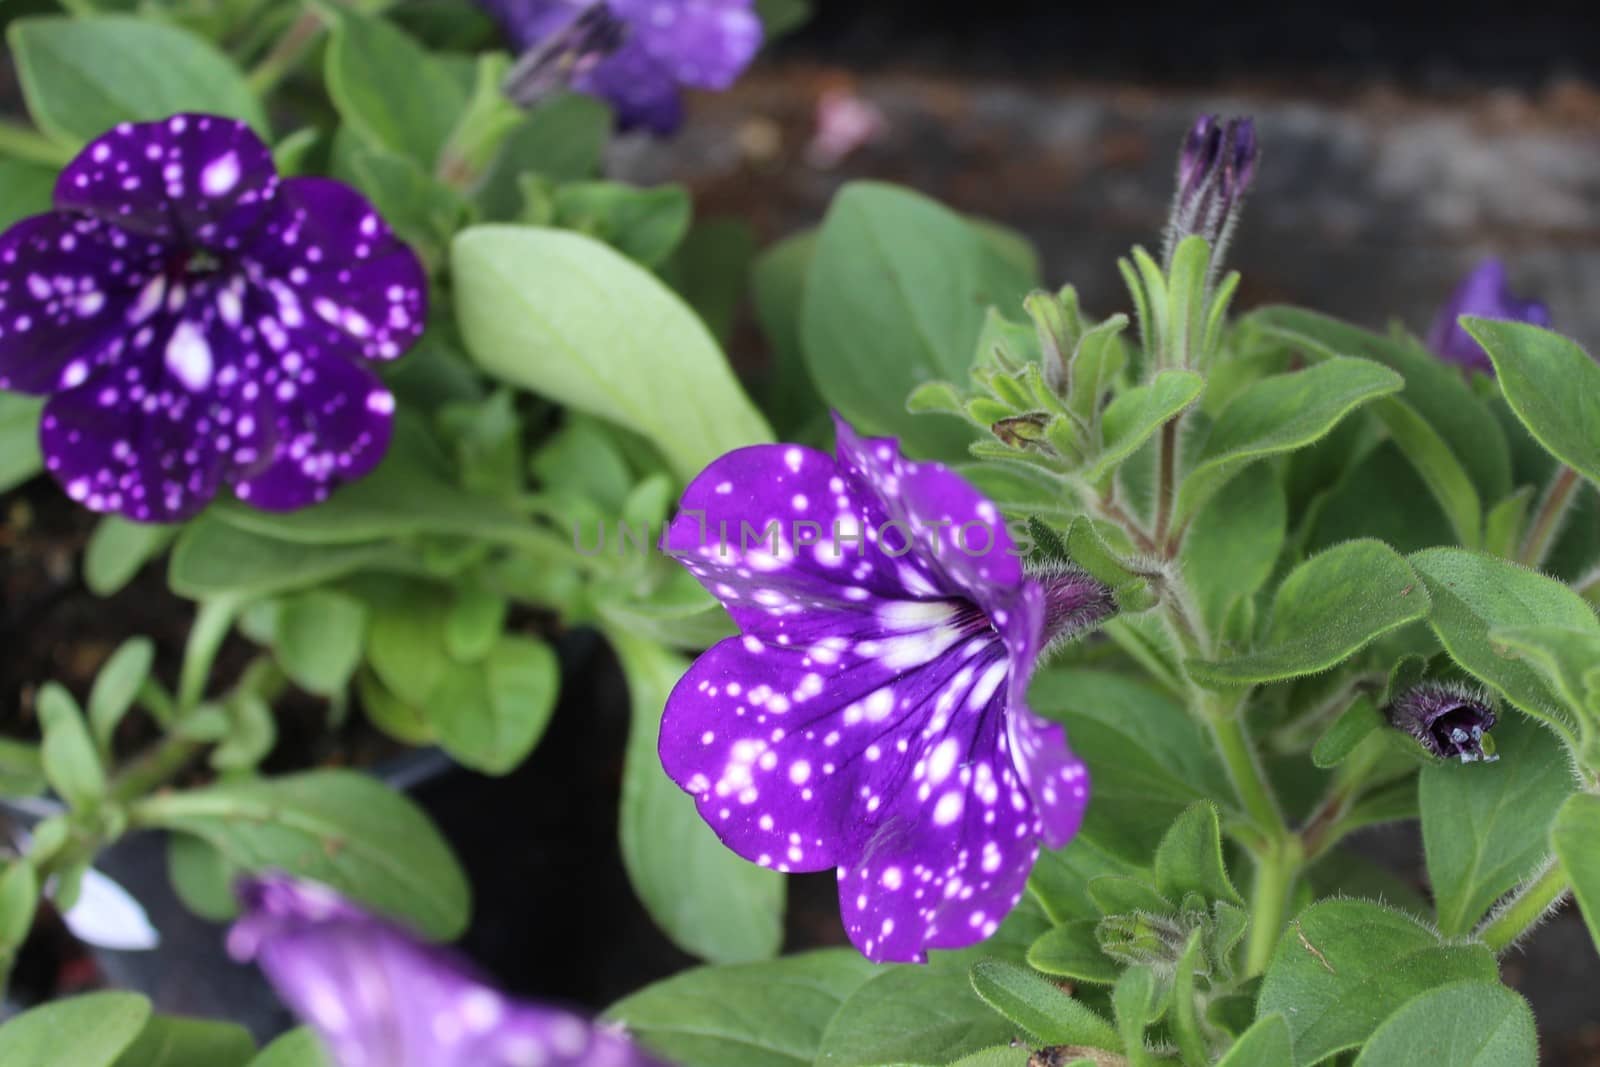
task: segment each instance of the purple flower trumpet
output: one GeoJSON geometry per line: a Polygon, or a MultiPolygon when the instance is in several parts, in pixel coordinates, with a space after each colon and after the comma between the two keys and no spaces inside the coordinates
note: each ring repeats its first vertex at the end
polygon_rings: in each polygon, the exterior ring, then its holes
{"type": "Polygon", "coordinates": [[[1459,318],[1465,315],[1530,323],[1547,328],[1553,323],[1548,307],[1539,301],[1521,299],[1511,292],[1505,267],[1498,259],[1490,258],[1484,260],[1462,280],[1438,314],[1427,336],[1427,346],[1443,360],[1471,369],[1494,374],[1493,364],[1484,349],[1459,323],[1459,318]]]}
{"type": "Polygon", "coordinates": [[[1387,709],[1388,718],[1394,726],[1411,734],[1433,755],[1441,759],[1458,759],[1463,763],[1497,760],[1489,733],[1496,721],[1496,716],[1483,694],[1462,686],[1438,682],[1423,682],[1401,693],[1387,709]]]}

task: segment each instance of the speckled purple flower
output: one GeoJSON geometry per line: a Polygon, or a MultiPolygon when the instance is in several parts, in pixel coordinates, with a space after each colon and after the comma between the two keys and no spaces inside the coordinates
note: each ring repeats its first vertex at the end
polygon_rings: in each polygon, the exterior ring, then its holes
{"type": "Polygon", "coordinates": [[[1409,688],[1396,697],[1386,711],[1393,726],[1411,734],[1431,754],[1441,759],[1458,759],[1463,763],[1482,761],[1491,762],[1497,759],[1489,732],[1495,726],[1496,716],[1483,692],[1452,683],[1427,681],[1409,688]]]}
{"type": "Polygon", "coordinates": [[[0,236],[0,388],[50,396],[41,420],[41,443],[47,467],[72,497],[95,511],[120,513],[136,521],[171,522],[195,515],[228,483],[242,500],[266,510],[289,510],[320,501],[339,483],[360,477],[380,461],[389,440],[394,400],[366,363],[397,358],[421,333],[426,312],[426,279],[421,265],[358,192],[323,178],[278,178],[268,149],[245,124],[229,118],[182,113],[160,122],[120,125],[87,146],[60,174],[54,211],[22,220],[0,236]]]}
{"type": "Polygon", "coordinates": [[[921,961],[927,949],[964,947],[990,935],[1020,898],[1041,842],[1064,845],[1079,827],[1090,790],[1086,768],[1068,749],[1063,729],[1030,712],[1023,697],[1041,649],[1107,617],[1114,609],[1108,590],[1076,570],[1027,577],[996,507],[947,467],[903,458],[892,439],[863,439],[837,419],[837,458],[795,445],[762,445],[735,451],[714,462],[687,488],[664,543],[724,604],[742,632],[702,654],[675,688],[664,711],[659,751],[668,775],[695,798],[701,815],[731,849],[754,862],[788,872],[837,868],[844,925],[856,946],[871,960],[921,961]]]}
{"type": "Polygon", "coordinates": [[[682,121],[681,88],[726,90],[750,63],[762,43],[763,29],[750,0],[479,0],[501,25],[519,51],[533,50],[556,38],[571,38],[571,47],[584,53],[594,35],[570,33],[575,23],[599,9],[621,24],[620,36],[601,19],[592,23],[603,30],[606,54],[573,55],[573,88],[611,101],[624,128],[639,127],[670,134],[682,121]]]}
{"type": "Polygon", "coordinates": [[[1440,310],[1428,334],[1427,345],[1440,358],[1467,368],[1493,374],[1493,365],[1483,347],[1460,326],[1458,319],[1464,315],[1525,322],[1544,327],[1551,326],[1552,320],[1548,307],[1539,301],[1522,299],[1512,294],[1504,265],[1497,259],[1490,258],[1483,261],[1461,281],[1447,302],[1440,310]]]}
{"type": "Polygon", "coordinates": [[[368,913],[320,885],[272,876],[243,882],[239,894],[246,912],[229,933],[229,951],[242,962],[255,959],[286,1003],[318,1033],[338,1067],[662,1067],[621,1036],[564,1011],[506,997],[473,975],[467,965],[447,950],[425,944],[403,928],[368,913]]]}

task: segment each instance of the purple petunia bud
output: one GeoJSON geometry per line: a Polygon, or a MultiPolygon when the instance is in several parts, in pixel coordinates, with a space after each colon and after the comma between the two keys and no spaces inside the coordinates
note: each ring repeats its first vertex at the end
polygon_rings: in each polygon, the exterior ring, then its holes
{"type": "Polygon", "coordinates": [[[1186,137],[1179,158],[1176,191],[1167,228],[1168,257],[1183,238],[1199,235],[1212,244],[1218,261],[1252,182],[1259,158],[1259,147],[1253,120],[1247,117],[1233,118],[1224,123],[1216,116],[1208,115],[1199,118],[1186,137]]]}
{"type": "Polygon", "coordinates": [[[1462,686],[1438,682],[1424,682],[1402,692],[1387,708],[1388,720],[1397,728],[1411,734],[1432,754],[1442,759],[1458,758],[1464,763],[1497,760],[1489,733],[1497,720],[1483,693],[1462,686]]]}
{"type": "Polygon", "coordinates": [[[522,107],[530,107],[554,93],[565,90],[619,50],[628,37],[628,25],[615,15],[605,0],[598,0],[585,8],[561,29],[533,45],[520,56],[505,78],[502,89],[506,97],[522,107]]]}
{"type": "Polygon", "coordinates": [[[1553,322],[1548,307],[1539,301],[1521,299],[1511,292],[1504,265],[1497,259],[1487,258],[1463,278],[1439,312],[1427,336],[1427,345],[1440,359],[1493,375],[1493,365],[1484,349],[1459,323],[1459,318],[1464,315],[1524,322],[1548,328],[1553,322]]]}

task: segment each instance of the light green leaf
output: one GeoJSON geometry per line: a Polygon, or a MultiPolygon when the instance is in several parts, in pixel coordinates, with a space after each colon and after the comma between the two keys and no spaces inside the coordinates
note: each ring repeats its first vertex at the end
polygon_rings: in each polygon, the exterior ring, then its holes
{"type": "Polygon", "coordinates": [[[332,697],[345,691],[360,661],[367,623],[367,610],[361,602],[345,594],[320,589],[289,596],[282,601],[277,617],[275,653],[286,674],[299,686],[313,694],[332,697]]]}
{"type": "Polygon", "coordinates": [[[30,113],[41,129],[67,144],[80,144],[101,135],[121,122],[153,121],[186,111],[244,119],[260,134],[268,132],[265,116],[239,69],[209,42],[179,27],[148,19],[119,15],[80,18],[44,17],[18,19],[7,32],[30,113]]]}
{"type": "Polygon", "coordinates": [[[836,196],[824,221],[805,286],[801,336],[806,361],[822,397],[865,433],[894,434],[912,454],[962,456],[972,429],[956,419],[912,416],[905,402],[915,387],[927,380],[965,381],[988,306],[1015,309],[1036,279],[1013,259],[1001,254],[979,229],[955,213],[914,192],[879,183],[857,182],[846,185],[836,196]]]}
{"type": "Polygon", "coordinates": [[[238,872],[232,869],[217,850],[200,838],[182,834],[169,834],[167,838],[167,870],[173,888],[185,907],[202,917],[218,923],[232,920],[239,913],[239,905],[233,891],[233,884],[238,872]]]}
{"type": "Polygon", "coordinates": [[[599,242],[575,233],[516,226],[478,226],[461,232],[452,250],[457,313],[468,352],[490,374],[642,433],[663,452],[680,478],[690,478],[715,458],[735,448],[771,440],[771,431],[740,389],[714,339],[696,314],[651,274],[599,242]]]}
{"type": "Polygon", "coordinates": [[[1195,372],[1183,370],[1163,370],[1148,383],[1122,392],[1105,409],[1101,417],[1103,447],[1093,463],[1084,470],[1084,477],[1095,483],[1106,477],[1154,435],[1165,423],[1178,416],[1198,399],[1204,387],[1205,379],[1195,372]]]}
{"type": "Polygon", "coordinates": [[[1483,509],[1479,495],[1466,471],[1452,453],[1443,437],[1409,405],[1395,398],[1383,398],[1373,408],[1384,423],[1399,450],[1408,458],[1449,520],[1458,540],[1467,547],[1479,547],[1482,535],[1483,509]]]}
{"type": "Polygon", "coordinates": [[[1243,1033],[1218,1063],[1216,1067],[1292,1067],[1296,1062],[1293,1052],[1291,1032],[1283,1014],[1272,1013],[1260,1018],[1243,1033]]]}
{"type": "Polygon", "coordinates": [[[807,230],[772,245],[761,254],[752,268],[751,282],[756,314],[770,349],[771,365],[761,379],[757,397],[782,438],[790,440],[825,413],[825,406],[811,380],[802,345],[802,324],[806,281],[818,242],[817,231],[807,230]]]}
{"type": "Polygon", "coordinates": [[[1023,967],[997,960],[983,960],[973,966],[970,977],[973,988],[989,1006],[1044,1045],[1083,1045],[1113,1050],[1121,1046],[1117,1033],[1111,1024],[1056,985],[1023,967]]]}
{"type": "Polygon", "coordinates": [[[467,103],[467,86],[451,76],[444,65],[389,21],[342,7],[324,58],[328,92],[342,119],[368,141],[410,158],[429,173],[467,103]]]}
{"type": "Polygon", "coordinates": [[[1335,358],[1293,373],[1271,376],[1252,383],[1230,402],[1219,415],[1191,471],[1183,480],[1172,520],[1178,525],[1194,514],[1205,501],[1248,464],[1264,458],[1310,445],[1327,433],[1350,412],[1376,398],[1399,391],[1405,383],[1400,376],[1376,363],[1361,359],[1335,358]]]}
{"type": "Polygon", "coordinates": [[[1600,365],[1578,345],[1560,334],[1525,323],[1468,318],[1463,325],[1484,346],[1495,366],[1497,380],[1509,406],[1537,440],[1556,457],[1593,481],[1600,481],[1600,436],[1595,431],[1600,422],[1600,365]]]}
{"type": "Polygon", "coordinates": [[[555,216],[561,226],[601,240],[641,265],[655,269],[680,245],[688,233],[692,208],[687,190],[682,185],[666,185],[641,188],[610,180],[563,183],[554,193],[555,216]]]}
{"type": "Polygon", "coordinates": [[[326,769],[273,779],[246,780],[195,790],[155,795],[138,804],[133,817],[139,823],[197,836],[212,845],[235,870],[255,872],[274,869],[324,883],[378,911],[408,920],[429,938],[452,939],[464,929],[469,911],[469,887],[454,854],[424,813],[409,798],[365,774],[326,769]]]}
{"type": "Polygon", "coordinates": [[[1533,1013],[1524,998],[1497,982],[1462,982],[1431,990],[1405,1003],[1376,1030],[1355,1062],[1355,1067],[1392,1067],[1415,1064],[1435,1064],[1453,1067],[1536,1067],[1538,1060],[1538,1037],[1533,1013]]]}
{"type": "Polygon", "coordinates": [[[1074,919],[1097,919],[1100,912],[1088,895],[1087,885],[1092,879],[1106,875],[1147,877],[1149,873],[1142,865],[1130,862],[1105,849],[1091,838],[1080,835],[1062,849],[1042,849],[1029,880],[1029,890],[1054,923],[1064,923],[1074,919]]]}
{"type": "MultiPolygon", "coordinates": [[[[0,159],[0,228],[8,228],[14,223],[26,217],[51,210],[53,190],[57,174],[55,168],[18,159],[0,159]]],[[[6,396],[0,394],[0,411],[4,410],[6,396]]],[[[4,489],[4,476],[0,473],[0,489],[4,489]]],[[[32,400],[36,410],[42,398],[32,400]]],[[[20,399],[20,395],[10,393],[9,397],[20,399]]],[[[6,452],[0,447],[0,456],[6,452]]]]}
{"type": "Polygon", "coordinates": [[[113,1067],[121,1053],[133,1043],[150,1019],[150,1003],[143,997],[132,993],[106,992],[62,999],[28,1011],[0,1026],[0,1063],[31,1067],[113,1067]]]}
{"type": "Polygon", "coordinates": [[[21,485],[43,471],[43,459],[38,442],[40,413],[44,402],[42,398],[0,391],[0,493],[21,485]]]}
{"type": "Polygon", "coordinates": [[[1270,464],[1256,464],[1247,468],[1218,491],[1196,515],[1183,541],[1180,562],[1202,624],[1211,633],[1220,633],[1234,603],[1253,595],[1272,573],[1287,531],[1287,502],[1281,482],[1270,464]]]}
{"type": "Polygon", "coordinates": [[[40,886],[33,863],[27,858],[17,858],[8,862],[0,876],[0,976],[9,976],[16,961],[17,955],[31,931],[40,898],[40,886]]]}
{"type": "Polygon", "coordinates": [[[1359,540],[1341,544],[1307,560],[1286,577],[1275,594],[1270,624],[1257,647],[1244,655],[1213,661],[1189,660],[1192,675],[1205,684],[1227,686],[1279,680],[1313,673],[1332,667],[1380,636],[1428,615],[1429,595],[1404,559],[1380,541],[1359,540]]]}
{"type": "Polygon", "coordinates": [[[1042,973],[1094,984],[1108,986],[1114,984],[1123,966],[1105,954],[1101,949],[1097,935],[1098,920],[1080,919],[1058,925],[1040,937],[1030,948],[1026,958],[1029,965],[1042,973]]]}
{"type": "Polygon", "coordinates": [[[1010,1040],[1016,1034],[1013,1025],[1000,1017],[975,994],[965,969],[909,966],[885,968],[844,1002],[826,1029],[815,1062],[820,1067],[878,1067],[889,1064],[899,1067],[941,1067],[966,1055],[1010,1040]]]}
{"type": "Polygon", "coordinates": [[[1588,634],[1600,634],[1600,626],[1590,605],[1563,584],[1508,561],[1453,548],[1436,548],[1415,554],[1409,559],[1433,599],[1429,622],[1454,661],[1491,686],[1524,711],[1572,730],[1571,716],[1561,711],[1562,702],[1537,668],[1496,648],[1489,634],[1535,624],[1562,627],[1588,634]]]}
{"type": "Polygon", "coordinates": [[[823,1032],[840,1007],[858,988],[881,972],[852,949],[826,949],[772,961],[697,968],[653,984],[610,1007],[606,1017],[621,1023],[646,1047],[685,1067],[811,1067],[818,1057],[823,1032]]]}
{"type": "Polygon", "coordinates": [[[254,1059],[250,1061],[248,1067],[332,1067],[314,1033],[305,1027],[290,1032],[271,1043],[254,1059]]]}
{"type": "Polygon", "coordinates": [[[84,582],[96,596],[107,597],[118,592],[128,584],[146,564],[164,552],[179,532],[179,526],[135,523],[115,515],[107,515],[98,522],[86,546],[83,564],[84,582]]]}
{"type": "Polygon", "coordinates": [[[232,593],[258,597],[316,585],[361,569],[409,569],[414,565],[409,554],[399,546],[383,543],[328,545],[294,543],[252,533],[209,514],[186,524],[174,547],[169,568],[169,586],[179,595],[198,600],[232,593]]]}
{"type": "Polygon", "coordinates": [[[1244,902],[1228,877],[1221,851],[1221,834],[1216,805],[1203,800],[1187,808],[1163,838],[1155,854],[1155,876],[1157,889],[1170,900],[1180,901],[1189,893],[1199,893],[1206,901],[1225,900],[1242,906],[1244,902]]]}
{"type": "Polygon", "coordinates": [[[440,744],[459,761],[486,774],[501,775],[515,769],[538,743],[554,711],[559,688],[559,666],[553,652],[541,641],[519,636],[504,636],[481,663],[451,664],[422,706],[423,713],[434,728],[440,744]]]}
{"type": "Polygon", "coordinates": [[[675,943],[691,953],[719,962],[740,962],[773,956],[781,945],[786,880],[777,873],[746,861],[725,847],[700,815],[693,800],[666,776],[656,751],[662,710],[672,689],[687,668],[688,661],[628,632],[613,629],[608,634],[628,680],[632,720],[622,786],[620,843],[629,878],[654,919],[675,943]]]}
{"type": "Polygon", "coordinates": [[[1319,768],[1326,769],[1336,766],[1347,758],[1375,731],[1385,727],[1385,721],[1370,697],[1364,694],[1359,697],[1319,736],[1312,750],[1312,763],[1319,768]]]}
{"type": "Polygon", "coordinates": [[[89,807],[99,802],[106,790],[105,771],[78,704],[66,689],[53,681],[40,688],[37,699],[37,710],[43,733],[41,754],[45,773],[53,789],[74,808],[89,807]]]}
{"type": "Polygon", "coordinates": [[[1420,777],[1419,799],[1428,870],[1436,902],[1438,927],[1445,936],[1466,935],[1501,895],[1537,871],[1548,855],[1549,830],[1562,803],[1577,788],[1564,745],[1539,723],[1516,715],[1507,717],[1493,730],[1499,761],[1479,764],[1439,763],[1424,767],[1420,777]]]}
{"type": "Polygon", "coordinates": [[[1423,923],[1403,913],[1369,902],[1342,899],[1318,902],[1300,914],[1278,944],[1261,989],[1258,1009],[1261,1014],[1282,1013],[1290,1026],[1297,1062],[1313,1064],[1332,1054],[1362,1044],[1397,1005],[1438,986],[1461,980],[1496,981],[1498,973],[1494,955],[1482,945],[1448,945],[1423,923]]]}
{"type": "Polygon", "coordinates": [[[115,1067],[245,1067],[254,1057],[256,1050],[251,1034],[241,1026],[225,1022],[157,1016],[151,1019],[138,1038],[115,1063],[115,1067]]]}
{"type": "Polygon", "coordinates": [[[1595,842],[1600,839],[1600,796],[1585,793],[1572,796],[1564,804],[1551,827],[1550,840],[1561,867],[1571,883],[1573,892],[1594,944],[1600,948],[1600,851],[1595,850],[1595,842]]]}
{"type": "Polygon", "coordinates": [[[612,129],[612,115],[604,102],[594,96],[565,92],[539,104],[503,141],[500,152],[475,194],[485,218],[496,221],[510,220],[518,211],[522,200],[518,181],[523,175],[536,174],[557,183],[591,178],[600,170],[601,156],[612,129]]]}

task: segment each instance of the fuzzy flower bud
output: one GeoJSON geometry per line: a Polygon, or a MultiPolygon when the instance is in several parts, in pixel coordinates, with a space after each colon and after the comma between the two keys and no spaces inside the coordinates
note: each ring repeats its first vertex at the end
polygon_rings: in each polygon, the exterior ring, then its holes
{"type": "Polygon", "coordinates": [[[1442,759],[1458,758],[1464,763],[1479,761],[1491,762],[1497,759],[1489,733],[1496,721],[1496,716],[1483,693],[1458,685],[1436,682],[1424,682],[1402,692],[1387,709],[1388,720],[1396,727],[1412,735],[1432,754],[1442,759]]]}
{"type": "Polygon", "coordinates": [[[1219,260],[1255,174],[1260,151],[1252,118],[1244,116],[1223,121],[1209,114],[1198,119],[1187,136],[1179,157],[1176,190],[1167,230],[1168,255],[1186,237],[1199,235],[1211,243],[1219,260]]]}

